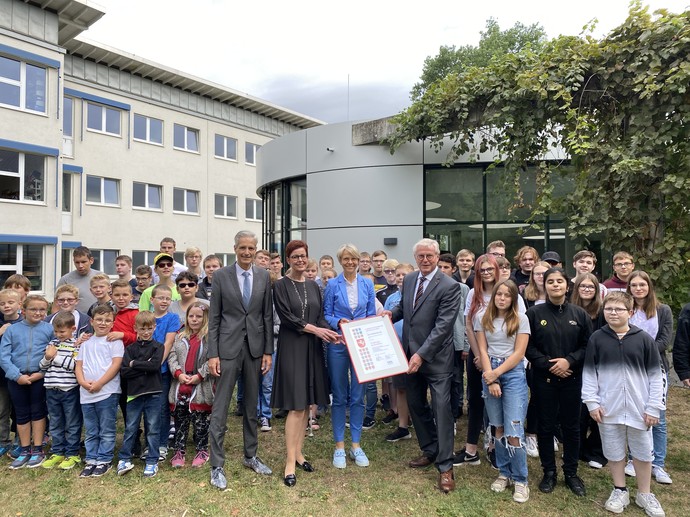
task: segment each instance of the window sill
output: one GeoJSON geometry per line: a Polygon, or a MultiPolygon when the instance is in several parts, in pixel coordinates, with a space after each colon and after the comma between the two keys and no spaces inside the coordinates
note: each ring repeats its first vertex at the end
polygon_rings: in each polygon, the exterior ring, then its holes
{"type": "Polygon", "coordinates": [[[163,209],[143,207],[136,206],[132,206],[132,210],[143,211],[148,212],[159,213],[163,213],[163,209]]]}
{"type": "Polygon", "coordinates": [[[200,154],[200,152],[183,148],[181,148],[173,146],[173,149],[178,151],[185,152],[191,154],[201,155],[200,154]]]}
{"type": "Polygon", "coordinates": [[[138,143],[142,143],[162,148],[164,148],[164,147],[163,143],[160,143],[152,141],[143,140],[135,138],[133,138],[133,141],[138,143]]]}

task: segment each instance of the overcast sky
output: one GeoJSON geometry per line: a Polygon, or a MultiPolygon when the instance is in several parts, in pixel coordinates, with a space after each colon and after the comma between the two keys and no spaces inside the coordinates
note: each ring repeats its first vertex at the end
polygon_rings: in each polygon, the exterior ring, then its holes
{"type": "MultiPolygon", "coordinates": [[[[482,2],[455,0],[412,1],[408,0],[351,0],[344,2],[305,0],[257,0],[250,2],[214,0],[98,0],[88,3],[104,6],[106,15],[81,36],[249,94],[330,123],[383,117],[395,114],[409,105],[409,91],[418,79],[426,56],[437,54],[440,45],[477,44],[487,19],[495,17],[503,30],[517,22],[541,24],[549,37],[580,34],[584,26],[595,18],[599,20],[594,36],[601,37],[626,19],[629,0],[580,0],[576,2],[529,0],[489,0],[482,2]]],[[[645,0],[651,9],[666,8],[673,12],[681,12],[689,8],[690,0],[645,0]]]]}

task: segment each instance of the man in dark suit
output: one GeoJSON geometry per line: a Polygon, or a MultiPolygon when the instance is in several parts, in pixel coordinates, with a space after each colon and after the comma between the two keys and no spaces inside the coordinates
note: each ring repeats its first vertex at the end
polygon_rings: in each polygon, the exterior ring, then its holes
{"type": "Polygon", "coordinates": [[[407,399],[414,426],[423,455],[409,463],[410,467],[420,468],[435,464],[440,473],[438,488],[447,494],[455,488],[453,472],[453,417],[450,398],[454,363],[453,329],[460,307],[461,290],[459,284],[441,272],[437,266],[440,254],[438,243],[431,239],[422,239],[412,248],[419,271],[406,276],[403,283],[401,303],[390,313],[394,322],[403,318],[403,346],[409,361],[408,376],[406,380],[407,399]],[[427,401],[427,388],[431,391],[431,408],[427,401]]]}
{"type": "Polygon", "coordinates": [[[223,467],[225,459],[223,444],[227,425],[228,409],[238,376],[242,375],[244,386],[244,414],[243,419],[244,465],[260,474],[269,475],[273,473],[256,455],[258,440],[256,407],[260,374],[265,374],[270,370],[273,350],[273,323],[272,294],[269,273],[264,269],[253,266],[258,241],[254,232],[242,231],[235,236],[236,263],[218,270],[214,273],[210,305],[208,337],[208,364],[210,373],[218,377],[209,430],[210,444],[211,484],[221,489],[228,487],[223,467]]]}

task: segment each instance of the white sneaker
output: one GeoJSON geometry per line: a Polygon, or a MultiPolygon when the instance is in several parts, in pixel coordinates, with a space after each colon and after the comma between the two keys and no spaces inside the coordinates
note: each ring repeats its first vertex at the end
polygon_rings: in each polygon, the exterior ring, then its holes
{"type": "Polygon", "coordinates": [[[628,491],[624,491],[616,488],[614,488],[604,506],[606,510],[618,514],[623,512],[626,507],[630,504],[629,495],[628,491]]]}
{"type": "Polygon", "coordinates": [[[635,499],[636,504],[640,507],[644,509],[646,514],[650,517],[665,517],[665,513],[660,504],[656,498],[653,493],[642,493],[638,492],[635,499]]]}
{"type": "Polygon", "coordinates": [[[532,436],[528,435],[525,440],[525,445],[527,456],[535,458],[539,457],[539,453],[536,436],[532,436]]]}
{"type": "Polygon", "coordinates": [[[661,467],[653,466],[652,471],[653,476],[654,475],[655,479],[658,483],[665,484],[672,484],[672,480],[667,472],[661,467]]]}
{"type": "Polygon", "coordinates": [[[501,475],[491,484],[491,490],[498,493],[503,492],[506,488],[512,484],[511,480],[501,475]]]}
{"type": "Polygon", "coordinates": [[[594,460],[590,460],[588,463],[588,464],[591,468],[598,469],[599,469],[603,468],[603,464],[599,462],[594,460]]]}
{"type": "Polygon", "coordinates": [[[625,475],[632,477],[636,477],[636,474],[634,466],[632,460],[628,460],[628,461],[624,469],[625,475]]]}
{"type": "Polygon", "coordinates": [[[513,498],[514,501],[520,503],[524,503],[528,501],[530,492],[527,484],[523,483],[515,483],[513,498]]]}
{"type": "Polygon", "coordinates": [[[260,431],[264,432],[268,432],[272,430],[269,419],[265,417],[261,417],[259,420],[260,431]]]}

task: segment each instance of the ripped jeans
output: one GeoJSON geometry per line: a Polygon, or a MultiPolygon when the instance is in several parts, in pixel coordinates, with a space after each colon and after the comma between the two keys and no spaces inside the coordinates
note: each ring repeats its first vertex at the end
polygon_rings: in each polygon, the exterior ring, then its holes
{"type": "MultiPolygon", "coordinates": [[[[497,465],[501,475],[516,482],[527,484],[528,473],[527,466],[527,457],[524,442],[524,426],[528,403],[528,390],[524,366],[521,361],[515,368],[501,375],[498,379],[501,389],[501,397],[495,397],[490,394],[488,387],[483,380],[483,396],[490,425],[503,428],[503,438],[495,440],[497,465]],[[520,442],[519,448],[508,443],[508,437],[518,437],[520,442]]],[[[490,357],[492,369],[496,369],[506,359],[490,357]]]]}

